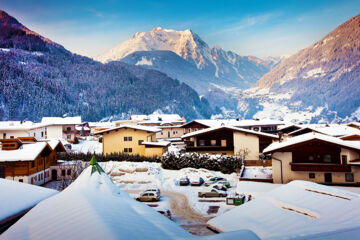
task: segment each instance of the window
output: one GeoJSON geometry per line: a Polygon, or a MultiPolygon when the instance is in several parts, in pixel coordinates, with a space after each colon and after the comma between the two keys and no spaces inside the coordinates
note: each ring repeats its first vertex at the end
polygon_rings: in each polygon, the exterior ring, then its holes
{"type": "Polygon", "coordinates": [[[309,179],[314,179],[315,177],[315,173],[309,173],[309,179]]]}
{"type": "Polygon", "coordinates": [[[222,147],[226,147],[227,146],[227,142],[226,139],[222,139],[224,140],[221,140],[221,145],[222,147]]]}
{"type": "Polygon", "coordinates": [[[124,137],[124,141],[128,141],[128,137],[124,137]]]}
{"type": "Polygon", "coordinates": [[[343,155],[341,156],[342,162],[342,164],[346,165],[347,163],[348,165],[347,156],[348,155],[343,155]]]}
{"type": "Polygon", "coordinates": [[[42,130],[41,135],[42,139],[44,136],[44,132],[42,130]]]}
{"type": "Polygon", "coordinates": [[[65,170],[61,170],[61,175],[64,176],[65,176],[65,170]]]}
{"type": "Polygon", "coordinates": [[[329,154],[325,154],[323,158],[323,161],[326,162],[331,162],[331,155],[329,154]]]}
{"type": "Polygon", "coordinates": [[[71,131],[71,127],[67,127],[67,130],[68,132],[71,131]]]}
{"type": "Polygon", "coordinates": [[[31,164],[31,168],[34,168],[35,166],[35,161],[32,161],[31,164]]]}
{"type": "Polygon", "coordinates": [[[67,175],[70,176],[71,174],[71,169],[68,169],[67,171],[67,175]]]}
{"type": "Polygon", "coordinates": [[[199,145],[201,146],[205,146],[205,140],[199,140],[199,145]]]}
{"type": "Polygon", "coordinates": [[[6,133],[3,133],[3,139],[6,139],[6,133]]]}
{"type": "Polygon", "coordinates": [[[345,173],[345,178],[346,182],[354,182],[354,177],[353,173],[345,173]]]}
{"type": "Polygon", "coordinates": [[[23,179],[19,179],[19,182],[23,182],[23,179]]]}
{"type": "Polygon", "coordinates": [[[10,136],[10,139],[14,139],[14,136],[10,136]]]}
{"type": "Polygon", "coordinates": [[[132,136],[129,136],[128,139],[128,141],[132,141],[132,136]]]}
{"type": "Polygon", "coordinates": [[[129,152],[132,152],[132,148],[129,148],[129,152]]]}
{"type": "Polygon", "coordinates": [[[0,178],[5,178],[5,167],[4,166],[0,166],[0,178]]]}
{"type": "Polygon", "coordinates": [[[128,153],[126,152],[128,152],[128,148],[124,148],[124,152],[128,153]]]}
{"type": "Polygon", "coordinates": [[[309,156],[308,159],[310,161],[314,161],[314,157],[313,156],[309,156]]]}
{"type": "Polygon", "coordinates": [[[141,145],[144,140],[138,140],[138,145],[141,145]]]}
{"type": "Polygon", "coordinates": [[[216,144],[216,140],[211,140],[211,146],[215,146],[216,144]]]}

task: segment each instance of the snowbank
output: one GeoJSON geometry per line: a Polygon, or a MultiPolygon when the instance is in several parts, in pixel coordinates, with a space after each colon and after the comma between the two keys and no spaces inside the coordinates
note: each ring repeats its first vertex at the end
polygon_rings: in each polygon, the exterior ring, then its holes
{"type": "MultiPolygon", "coordinates": [[[[223,232],[227,232],[245,229],[250,230],[257,234],[261,239],[279,239],[302,238],[306,239],[310,235],[323,234],[329,232],[344,232],[350,229],[360,229],[360,195],[332,187],[325,186],[310,182],[302,181],[294,181],[290,183],[270,191],[255,199],[224,214],[212,219],[207,223],[213,228],[223,232]]],[[[351,238],[358,238],[354,234],[351,238]]]]}

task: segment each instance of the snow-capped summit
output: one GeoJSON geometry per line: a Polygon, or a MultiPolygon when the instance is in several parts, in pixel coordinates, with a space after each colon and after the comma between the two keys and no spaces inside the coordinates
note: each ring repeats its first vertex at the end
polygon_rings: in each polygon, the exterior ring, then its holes
{"type": "Polygon", "coordinates": [[[134,34],[132,38],[122,43],[110,50],[99,55],[96,59],[101,62],[106,62],[120,60],[130,54],[137,51],[169,50],[175,53],[184,59],[195,64],[200,69],[204,68],[209,60],[211,59],[209,46],[198,36],[189,29],[183,31],[179,31],[168,29],[164,29],[160,27],[155,27],[149,32],[138,32],[134,34]]]}
{"type": "MultiPolygon", "coordinates": [[[[188,83],[194,81],[184,77],[177,78],[179,74],[174,74],[176,68],[189,69],[190,67],[176,59],[177,64],[169,67],[166,58],[165,53],[161,54],[162,60],[159,59],[159,52],[154,51],[169,51],[174,53],[199,70],[200,72],[194,75],[203,75],[200,77],[195,77],[200,80],[205,79],[207,85],[213,83],[217,85],[223,86],[244,88],[248,87],[254,83],[264,74],[269,71],[269,67],[260,61],[255,61],[255,57],[240,56],[232,51],[225,51],[218,45],[212,48],[195,33],[190,29],[179,31],[160,27],[156,27],[148,32],[139,32],[134,34],[132,38],[122,43],[110,50],[99,55],[96,60],[105,63],[111,61],[116,61],[121,60],[129,64],[144,65],[148,68],[156,69],[164,72],[170,76],[175,77],[184,82],[188,83]]],[[[199,83],[193,86],[199,91],[207,91],[209,87],[196,88],[203,85],[199,83]]],[[[194,69],[188,70],[194,73],[194,69]]],[[[174,61],[174,56],[170,61],[174,61]]]]}

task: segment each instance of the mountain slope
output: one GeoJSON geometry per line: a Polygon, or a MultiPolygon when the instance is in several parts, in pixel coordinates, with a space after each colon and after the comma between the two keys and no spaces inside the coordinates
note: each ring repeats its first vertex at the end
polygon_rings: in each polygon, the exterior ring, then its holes
{"type": "Polygon", "coordinates": [[[13,18],[4,12],[1,13],[0,30],[5,29],[6,37],[1,36],[0,65],[0,120],[40,120],[42,116],[60,116],[64,114],[75,115],[82,114],[84,121],[97,121],[103,118],[114,116],[118,118],[125,117],[132,113],[139,113],[148,114],[160,109],[165,113],[178,113],[189,119],[201,117],[208,118],[212,112],[206,99],[200,98],[196,92],[187,85],[171,78],[160,72],[118,62],[103,64],[67,51],[61,46],[29,30],[13,18]]]}
{"type": "MultiPolygon", "coordinates": [[[[116,61],[121,60],[132,53],[140,51],[142,52],[147,51],[161,50],[172,51],[185,60],[199,69],[207,80],[206,83],[215,83],[224,86],[233,87],[246,88],[252,85],[264,74],[269,71],[270,67],[254,57],[242,57],[230,51],[225,51],[218,47],[210,48],[207,43],[202,40],[199,36],[190,30],[178,31],[157,27],[148,32],[143,32],[137,33],[130,39],[122,43],[110,50],[99,55],[96,60],[103,62],[116,61]]],[[[186,83],[186,79],[178,79],[186,83]]],[[[164,73],[170,74],[169,71],[164,73]]]]}
{"type": "Polygon", "coordinates": [[[344,118],[353,116],[356,111],[360,112],[359,108],[360,104],[360,45],[360,15],[357,15],[344,23],[338,27],[316,43],[284,60],[277,66],[261,78],[257,84],[260,89],[268,89],[273,94],[289,93],[290,97],[287,100],[288,104],[292,105],[296,104],[305,108],[318,109],[320,106],[323,110],[321,115],[328,116],[328,120],[339,117],[344,118]]]}

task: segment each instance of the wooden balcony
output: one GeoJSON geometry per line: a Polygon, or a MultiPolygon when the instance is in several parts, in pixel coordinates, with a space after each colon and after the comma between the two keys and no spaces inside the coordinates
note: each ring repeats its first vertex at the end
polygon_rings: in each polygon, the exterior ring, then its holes
{"type": "Polygon", "coordinates": [[[290,163],[292,172],[293,171],[299,171],[318,172],[351,172],[351,165],[336,164],[326,163],[290,163]]]}
{"type": "Polygon", "coordinates": [[[234,149],[234,147],[232,146],[225,146],[227,147],[219,146],[196,146],[198,147],[191,146],[187,146],[186,149],[187,152],[191,152],[204,151],[233,151],[234,149]]]}

